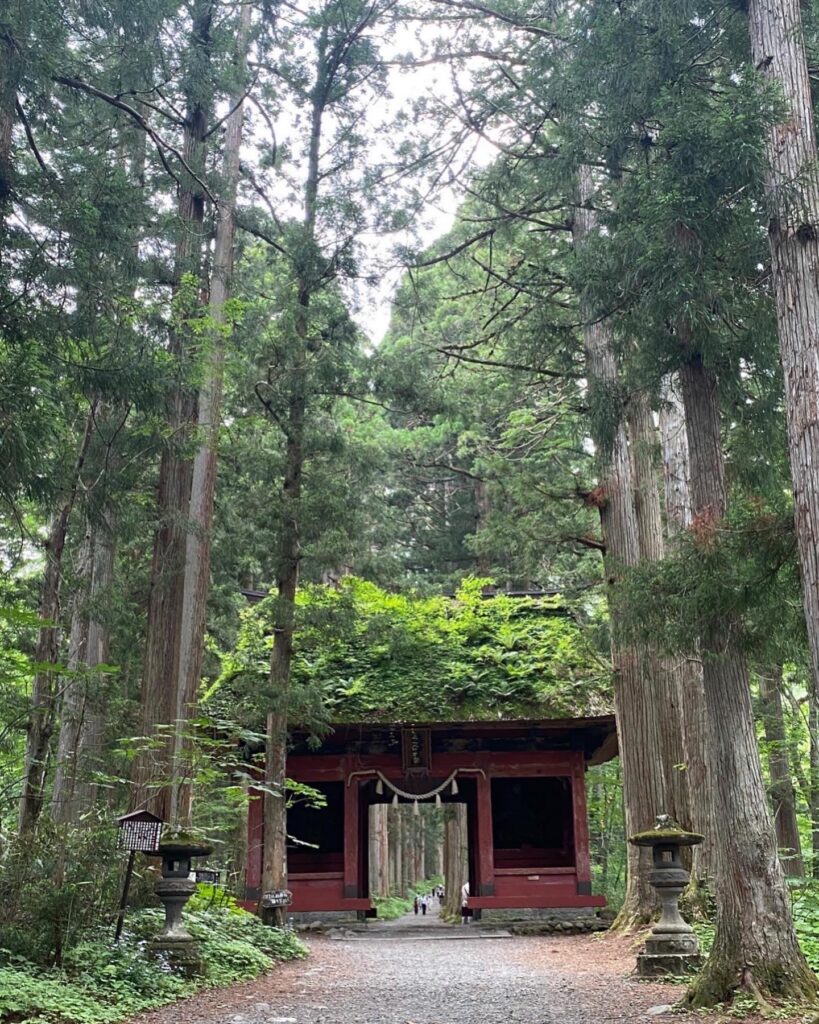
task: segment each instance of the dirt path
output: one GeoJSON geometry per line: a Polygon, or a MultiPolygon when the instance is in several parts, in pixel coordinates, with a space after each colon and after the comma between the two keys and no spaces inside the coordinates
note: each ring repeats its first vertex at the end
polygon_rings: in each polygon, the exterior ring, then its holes
{"type": "Polygon", "coordinates": [[[411,921],[408,928],[375,930],[366,936],[310,939],[311,955],[305,962],[280,966],[267,977],[227,990],[206,992],[188,1001],[141,1017],[138,1024],[595,1024],[612,1021],[702,1021],[701,1017],[659,1014],[658,1009],[672,1003],[682,993],[678,986],[639,983],[628,975],[634,961],[633,948],[624,940],[585,936],[531,937],[493,936],[473,927],[442,928],[435,922],[426,930],[411,921]]]}

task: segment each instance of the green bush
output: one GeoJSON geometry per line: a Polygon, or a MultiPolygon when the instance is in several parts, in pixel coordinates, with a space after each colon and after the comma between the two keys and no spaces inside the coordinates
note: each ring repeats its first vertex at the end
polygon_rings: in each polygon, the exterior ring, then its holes
{"type": "Polygon", "coordinates": [[[378,896],[373,896],[372,901],[377,910],[378,919],[386,921],[396,919],[411,911],[413,904],[413,897],[403,897],[392,894],[386,897],[378,896]]]}
{"type": "Polygon", "coordinates": [[[0,947],[33,963],[43,965],[59,964],[64,952],[101,921],[112,918],[112,909],[116,904],[121,858],[116,853],[116,830],[109,821],[86,821],[83,828],[55,825],[44,817],[35,834],[15,838],[6,849],[0,869],[0,947]]]}
{"type": "Polygon", "coordinates": [[[189,980],[171,971],[146,950],[147,940],[160,931],[163,915],[159,910],[141,910],[129,915],[121,943],[113,948],[109,934],[92,936],[79,941],[64,954],[62,968],[41,969],[6,950],[7,965],[0,967],[0,1019],[5,1024],[113,1024],[140,1012],[183,998],[202,987],[223,986],[263,974],[274,962],[305,956],[306,949],[293,933],[265,927],[259,919],[234,906],[227,909],[198,910],[184,916],[187,927],[199,943],[205,969],[202,976],[189,980]]]}
{"type": "Polygon", "coordinates": [[[819,971],[819,882],[807,881],[796,884],[792,890],[792,906],[796,931],[800,944],[812,970],[819,971]]]}

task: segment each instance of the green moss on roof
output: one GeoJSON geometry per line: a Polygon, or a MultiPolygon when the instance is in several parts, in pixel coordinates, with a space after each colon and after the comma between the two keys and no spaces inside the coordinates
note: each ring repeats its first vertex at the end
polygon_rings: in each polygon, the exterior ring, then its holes
{"type": "MultiPolygon", "coordinates": [[[[319,586],[305,587],[299,598],[297,639],[294,655],[290,719],[309,726],[322,717],[327,722],[371,722],[476,721],[589,717],[612,713],[609,667],[593,649],[584,631],[558,598],[482,597],[483,580],[468,580],[453,598],[389,593],[361,579],[348,577],[338,589],[319,586]]],[[[236,648],[226,660],[217,699],[263,707],[275,697],[268,690],[267,673],[272,640],[271,621],[275,598],[270,597],[246,611],[236,648]]]]}

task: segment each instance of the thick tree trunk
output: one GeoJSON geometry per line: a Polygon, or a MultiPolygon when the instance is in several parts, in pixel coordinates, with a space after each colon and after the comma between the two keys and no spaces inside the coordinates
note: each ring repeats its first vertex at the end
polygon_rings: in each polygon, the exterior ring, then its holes
{"type": "Polygon", "coordinates": [[[60,595],[63,571],[63,557],[69,522],[76,498],[94,427],[95,401],[87,415],[66,498],[53,520],[45,547],[45,567],[39,609],[40,625],[34,659],[38,666],[32,685],[32,695],[25,750],[23,783],[19,809],[19,828],[21,833],[32,830],[43,806],[49,749],[55,723],[57,668],[59,656],[60,595]]]}
{"type": "MultiPolygon", "coordinates": [[[[645,394],[640,392],[633,396],[628,405],[627,419],[632,465],[632,478],[640,557],[642,561],[660,562],[666,555],[659,487],[659,438],[650,404],[645,394]]],[[[660,715],[660,736],[666,797],[665,812],[686,828],[691,828],[691,811],[685,761],[683,725],[683,708],[685,701],[677,659],[661,656],[655,652],[648,652],[651,669],[650,679],[660,715]]]]}
{"type": "MultiPolygon", "coordinates": [[[[622,641],[617,624],[617,589],[622,573],[639,562],[639,535],[633,500],[633,483],[625,423],[621,416],[612,428],[612,436],[594,436],[599,458],[599,483],[592,497],[599,510],[605,550],[604,567],[612,627],[612,657],[615,674],[615,701],[623,778],[626,827],[628,835],[648,828],[667,803],[660,729],[661,710],[656,705],[650,681],[651,668],[646,650],[622,641]]],[[[619,392],[618,370],[609,325],[583,302],[582,314],[585,324],[583,331],[590,404],[610,407],[619,392]]],[[[629,845],[627,895],[615,925],[626,929],[649,921],[656,910],[656,897],[647,877],[652,866],[649,852],[629,845]]],[[[593,206],[594,185],[590,168],[583,166],[580,172],[580,201],[574,219],[573,240],[576,250],[598,231],[598,218],[593,206]]]]}
{"type": "Polygon", "coordinates": [[[210,556],[222,397],[224,358],[225,305],[230,296],[232,278],[235,229],[235,209],[243,128],[246,55],[253,11],[252,5],[246,3],[242,8],[236,47],[238,82],[236,93],[229,98],[231,113],[226,122],[224,145],[223,187],[221,192],[214,248],[209,307],[208,359],[204,382],[199,392],[197,421],[201,439],[193,463],[185,558],[180,636],[179,669],[176,690],[174,745],[174,776],[183,781],[172,789],[171,819],[185,826],[190,824],[192,812],[192,767],[189,763],[190,742],[185,733],[185,724],[191,718],[197,697],[203,660],[207,602],[210,585],[210,556]]]}
{"type": "MultiPolygon", "coordinates": [[[[144,742],[134,763],[132,805],[146,808],[170,821],[172,789],[185,780],[173,777],[172,752],[176,727],[184,583],[184,573],[188,527],[187,520],[191,489],[192,463],[184,448],[196,423],[196,397],[187,378],[192,365],[192,340],[183,328],[171,330],[169,349],[179,374],[169,398],[167,417],[170,439],[161,457],[157,500],[158,526],[154,541],[141,693],[141,732],[144,742]]],[[[199,176],[204,168],[209,98],[202,95],[204,69],[209,61],[212,4],[199,2],[195,11],[190,50],[191,66],[197,70],[188,83],[183,152],[186,162],[199,176]]],[[[175,254],[174,296],[179,297],[189,278],[200,281],[204,232],[205,195],[197,182],[191,179],[180,185],[177,210],[178,232],[175,254]]]]}
{"type": "Polygon", "coordinates": [[[790,769],[788,747],[781,693],[782,671],[780,667],[760,672],[760,708],[765,737],[768,748],[768,759],[770,778],[770,795],[778,848],[784,873],[791,877],[801,877],[804,873],[796,806],[796,796],[790,769]]]}
{"type": "MultiPolygon", "coordinates": [[[[290,677],[295,625],[295,606],[301,556],[300,532],[302,475],[305,461],[304,445],[307,404],[307,360],[315,343],[309,336],[309,307],[317,277],[312,255],[296,268],[298,294],[294,322],[294,331],[298,349],[289,370],[290,384],[288,407],[283,428],[285,435],[285,463],[281,497],[282,512],[279,527],[279,552],[276,574],[277,598],[274,608],[274,639],[269,675],[274,704],[267,718],[264,812],[265,816],[262,890],[286,887],[287,873],[286,848],[286,811],[284,795],[290,677]]],[[[327,30],[325,26],[319,45],[319,68],[312,98],[311,127],[304,192],[303,246],[312,251],[315,240],[323,114],[330,85],[326,63],[327,30]]],[[[280,908],[265,919],[280,926],[286,921],[284,908],[280,908]]]]}
{"type": "MultiPolygon", "coordinates": [[[[717,825],[713,810],[713,801],[707,745],[707,718],[701,658],[695,651],[674,660],[682,699],[681,709],[685,771],[690,797],[690,827],[705,837],[703,843],[693,849],[691,873],[692,885],[689,891],[694,898],[700,887],[707,886],[712,870],[712,851],[717,825]]],[[[679,538],[690,527],[693,517],[691,506],[689,456],[684,407],[679,392],[679,382],[676,378],[666,381],[659,419],[662,448],[666,527],[669,548],[673,550],[679,538]]]]}
{"type": "MultiPolygon", "coordinates": [[[[714,946],[705,967],[689,989],[687,999],[693,1006],[709,1006],[730,999],[740,984],[762,993],[801,1000],[815,997],[817,983],[799,948],[794,931],[787,888],[781,868],[761,770],[746,663],[737,638],[737,625],[728,614],[701,636],[704,682],[709,726],[708,736],[716,818],[714,887],[717,906],[714,946]]],[[[693,530],[703,546],[713,544],[727,509],[717,379],[694,353],[679,371],[690,455],[691,492],[694,515],[693,530]]]]}
{"type": "Polygon", "coordinates": [[[73,596],[72,619],[67,668],[74,674],[64,679],[60,713],[60,725],[52,800],[52,816],[55,821],[71,822],[93,806],[97,788],[90,776],[100,755],[104,725],[102,692],[103,680],[94,670],[108,662],[109,630],[101,613],[113,585],[114,562],[114,513],[110,511],[99,521],[87,521],[85,538],[78,561],[77,576],[81,582],[73,596]]]}
{"type": "Polygon", "coordinates": [[[812,659],[814,693],[819,699],[819,276],[819,179],[811,86],[798,0],[749,0],[748,13],[753,61],[758,71],[783,94],[786,109],[781,120],[768,129],[766,187],[770,212],[769,235],[781,357],[785,384],[791,470],[805,612],[812,659]]]}
{"type": "Polygon", "coordinates": [[[76,811],[73,802],[76,781],[80,773],[79,752],[81,725],[85,707],[85,691],[88,678],[79,673],[86,660],[88,632],[88,607],[91,597],[95,541],[93,527],[90,521],[86,520],[86,530],[77,556],[71,600],[71,621],[68,652],[66,666],[68,673],[62,681],[62,695],[59,702],[60,722],[51,804],[52,816],[55,822],[69,822],[75,819],[76,811]]]}

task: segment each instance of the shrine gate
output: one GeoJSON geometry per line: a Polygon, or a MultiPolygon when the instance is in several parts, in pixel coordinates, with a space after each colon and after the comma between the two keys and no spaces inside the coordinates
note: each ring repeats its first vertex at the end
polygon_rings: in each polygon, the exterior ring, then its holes
{"type": "MultiPolygon", "coordinates": [[[[614,716],[561,720],[426,723],[422,725],[339,724],[316,751],[308,749],[305,736],[295,735],[287,764],[287,777],[322,791],[328,804],[319,811],[298,803],[288,811],[288,833],[305,843],[288,847],[288,885],[293,894],[292,911],[373,911],[369,893],[369,807],[376,803],[434,799],[466,803],[469,841],[469,906],[476,911],[487,909],[603,907],[605,899],[592,893],[584,774],[587,766],[602,763],[618,753],[614,716]]],[[[246,888],[246,899],[254,904],[261,895],[263,801],[257,792],[250,802],[246,888]]]]}

